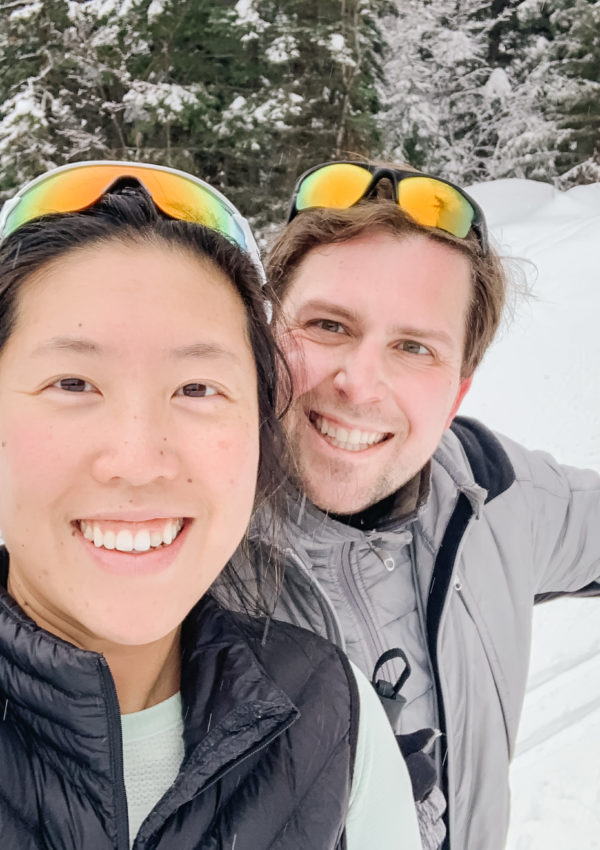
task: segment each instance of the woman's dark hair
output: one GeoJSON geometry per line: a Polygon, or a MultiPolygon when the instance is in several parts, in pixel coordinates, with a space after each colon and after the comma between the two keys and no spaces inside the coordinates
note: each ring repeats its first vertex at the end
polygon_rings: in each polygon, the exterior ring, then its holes
{"type": "MultiPolygon", "coordinates": [[[[118,243],[126,245],[153,244],[180,249],[202,261],[211,263],[226,276],[242,300],[246,314],[246,327],[256,366],[259,420],[259,461],[255,508],[268,501],[268,513],[274,520],[278,516],[281,487],[288,470],[288,455],[281,418],[290,400],[279,398],[280,387],[291,387],[288,368],[271,332],[258,269],[248,255],[218,232],[198,224],[170,218],[160,212],[143,187],[125,185],[106,194],[92,206],[79,212],[46,216],[23,225],[0,244],[0,353],[13,331],[18,315],[21,285],[45,267],[68,254],[93,246],[118,243]]],[[[225,569],[220,583],[227,587],[232,602],[240,604],[245,610],[268,613],[266,599],[272,600],[278,578],[273,569],[266,576],[252,563],[241,565],[236,557],[237,569],[230,564],[225,569]]],[[[263,564],[271,559],[262,557],[263,564]]]]}

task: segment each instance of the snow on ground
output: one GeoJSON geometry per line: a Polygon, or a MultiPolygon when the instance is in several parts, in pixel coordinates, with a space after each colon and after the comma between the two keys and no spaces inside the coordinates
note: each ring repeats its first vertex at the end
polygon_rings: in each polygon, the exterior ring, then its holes
{"type": "MultiPolygon", "coordinates": [[[[531,285],[532,297],[518,302],[515,319],[489,351],[461,410],[531,447],[548,450],[564,463],[600,469],[600,217],[600,183],[560,192],[545,183],[512,179],[481,184],[469,189],[485,210],[493,236],[503,256],[518,258],[517,273],[531,285]]],[[[575,600],[565,599],[536,607],[530,675],[515,758],[511,772],[512,814],[507,850],[600,850],[600,599],[575,600]]]]}

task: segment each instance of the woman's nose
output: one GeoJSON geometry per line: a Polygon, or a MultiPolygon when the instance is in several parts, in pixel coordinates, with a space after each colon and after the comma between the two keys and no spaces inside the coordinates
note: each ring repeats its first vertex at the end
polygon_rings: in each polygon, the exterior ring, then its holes
{"type": "Polygon", "coordinates": [[[177,476],[180,464],[177,451],[163,417],[138,410],[121,410],[108,428],[93,462],[93,475],[99,482],[106,483],[115,479],[122,479],[132,486],[143,486],[162,478],[170,481],[177,476]]]}

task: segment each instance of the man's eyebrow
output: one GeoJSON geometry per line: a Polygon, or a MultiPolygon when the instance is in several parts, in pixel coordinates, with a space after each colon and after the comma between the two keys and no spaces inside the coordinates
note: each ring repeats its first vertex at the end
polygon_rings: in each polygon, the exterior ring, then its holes
{"type": "Polygon", "coordinates": [[[354,321],[359,318],[358,314],[336,303],[321,299],[314,299],[306,302],[299,307],[301,311],[306,309],[326,312],[334,314],[349,321],[354,321]]]}
{"type": "Polygon", "coordinates": [[[421,327],[394,325],[389,329],[391,336],[410,337],[414,337],[420,339],[425,339],[437,341],[451,347],[455,344],[455,340],[448,332],[437,329],[421,327]]]}

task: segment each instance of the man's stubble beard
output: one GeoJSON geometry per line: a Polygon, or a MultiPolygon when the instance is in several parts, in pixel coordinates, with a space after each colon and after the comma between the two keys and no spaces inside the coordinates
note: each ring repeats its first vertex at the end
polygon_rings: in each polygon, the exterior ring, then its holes
{"type": "Polygon", "coordinates": [[[314,505],[322,511],[340,514],[356,514],[375,504],[398,490],[418,472],[398,469],[397,474],[392,476],[388,471],[382,471],[365,489],[361,484],[355,470],[344,459],[320,461],[317,469],[305,463],[302,448],[302,428],[292,424],[286,421],[287,437],[298,485],[314,505]],[[354,478],[354,492],[352,492],[354,478]]]}

